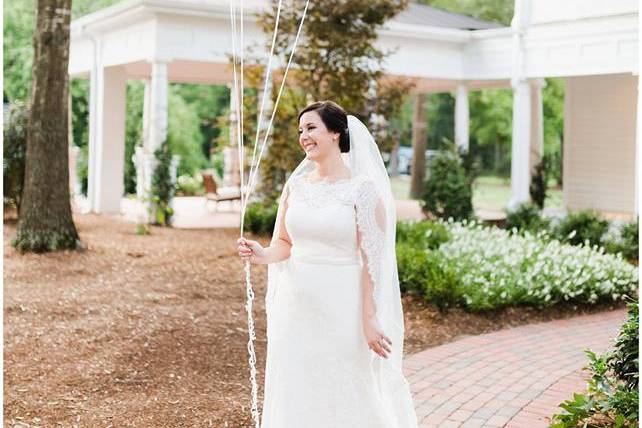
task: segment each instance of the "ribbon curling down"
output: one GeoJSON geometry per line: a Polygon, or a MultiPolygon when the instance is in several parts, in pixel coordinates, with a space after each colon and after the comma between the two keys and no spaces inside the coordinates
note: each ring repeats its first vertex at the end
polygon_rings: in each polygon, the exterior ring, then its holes
{"type": "MultiPolygon", "coordinates": [[[[281,96],[308,10],[310,0],[306,1],[299,23],[297,31],[274,106],[257,158],[257,150],[262,122],[266,96],[270,96],[267,91],[282,6],[282,0],[278,3],[270,53],[264,79],[264,89],[257,121],[256,133],[247,186],[244,188],[244,160],[245,152],[243,132],[243,123],[244,119],[243,108],[244,75],[244,7],[243,0],[230,0],[230,15],[232,34],[233,86],[231,95],[235,101],[237,124],[237,147],[240,164],[241,209],[240,216],[240,237],[243,237],[244,218],[249,198],[256,184],[258,170],[281,96]],[[237,76],[237,48],[236,44],[237,34],[237,14],[240,18],[240,80],[237,76]],[[240,8],[240,14],[236,10],[240,8]]],[[[255,334],[253,316],[253,306],[254,294],[251,279],[251,265],[248,259],[244,266],[246,290],[246,306],[248,329],[248,348],[250,372],[251,392],[251,413],[256,428],[260,428],[260,417],[258,409],[258,389],[256,379],[256,357],[254,347],[255,334]]]]}

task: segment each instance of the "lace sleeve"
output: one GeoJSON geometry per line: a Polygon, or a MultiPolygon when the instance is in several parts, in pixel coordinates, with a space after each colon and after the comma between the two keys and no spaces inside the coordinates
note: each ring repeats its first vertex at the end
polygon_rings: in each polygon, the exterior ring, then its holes
{"type": "Polygon", "coordinates": [[[359,236],[360,247],[364,255],[373,288],[373,295],[376,307],[377,296],[381,283],[381,269],[383,261],[385,242],[385,209],[382,201],[373,182],[365,180],[358,184],[356,195],[356,219],[359,236]]]}

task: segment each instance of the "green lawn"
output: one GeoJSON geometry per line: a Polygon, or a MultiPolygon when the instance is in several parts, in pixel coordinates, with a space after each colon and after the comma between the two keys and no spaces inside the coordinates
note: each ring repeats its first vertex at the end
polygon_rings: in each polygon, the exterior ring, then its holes
{"type": "MultiPolygon", "coordinates": [[[[507,203],[510,197],[510,179],[494,176],[480,176],[476,180],[473,186],[473,204],[477,209],[496,210],[504,210],[507,203]]],[[[393,194],[397,199],[408,199],[410,184],[409,177],[392,177],[391,183],[393,194]]],[[[545,208],[562,208],[562,192],[561,188],[557,188],[549,187],[547,198],[545,204],[545,208]]]]}

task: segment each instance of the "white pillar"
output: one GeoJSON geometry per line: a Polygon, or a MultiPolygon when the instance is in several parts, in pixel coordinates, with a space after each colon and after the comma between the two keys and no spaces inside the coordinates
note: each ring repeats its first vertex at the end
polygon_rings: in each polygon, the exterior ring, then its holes
{"type": "Polygon", "coordinates": [[[634,218],[640,214],[640,195],[637,193],[640,192],[640,161],[642,161],[640,154],[640,132],[642,132],[642,109],[641,111],[642,103],[642,93],[640,90],[640,77],[638,73],[638,82],[637,86],[638,90],[635,135],[635,185],[634,187],[635,191],[633,212],[634,218]]]}
{"type": "Polygon", "coordinates": [[[462,148],[467,152],[469,149],[469,112],[468,89],[464,83],[459,83],[457,88],[455,110],[455,141],[458,148],[462,148]]]}
{"type": "Polygon", "coordinates": [[[119,213],[121,200],[124,190],[123,178],[124,172],[125,131],[126,70],[123,66],[107,67],[97,66],[91,76],[90,103],[90,132],[89,195],[91,211],[98,213],[119,213]]]}
{"type": "Polygon", "coordinates": [[[87,194],[88,204],[87,208],[88,212],[94,211],[96,204],[96,145],[98,125],[98,101],[99,99],[98,92],[99,83],[102,79],[102,68],[100,63],[101,41],[93,38],[89,38],[92,42],[94,51],[93,56],[92,68],[90,72],[89,112],[88,149],[88,183],[87,194]]]}
{"type": "Polygon", "coordinates": [[[524,37],[528,29],[530,18],[530,10],[531,4],[530,0],[515,0],[514,13],[511,25],[513,33],[513,46],[512,53],[513,61],[512,68],[511,85],[513,89],[512,153],[511,166],[511,196],[506,209],[511,210],[521,203],[529,201],[530,167],[531,131],[531,88],[526,76],[526,51],[524,37]]]}
{"type": "MultiPolygon", "coordinates": [[[[238,143],[237,138],[238,132],[237,128],[238,124],[238,120],[236,112],[237,100],[233,90],[233,85],[227,84],[230,91],[230,110],[228,118],[229,128],[229,138],[230,144],[223,149],[223,186],[240,186],[240,160],[238,154],[238,143]]],[[[246,168],[244,182],[247,183],[247,175],[250,169],[246,168]]],[[[251,151],[246,146],[245,155],[249,150],[251,155],[251,151]]]]}
{"type": "Polygon", "coordinates": [[[509,211],[519,204],[530,200],[529,192],[530,176],[530,155],[531,117],[531,91],[529,83],[524,80],[520,80],[513,87],[512,148],[511,171],[511,198],[508,204],[509,211]]]}
{"type": "Polygon", "coordinates": [[[148,145],[146,151],[152,153],[158,148],[167,137],[168,117],[168,78],[167,69],[168,63],[164,61],[154,60],[151,64],[151,74],[149,102],[149,136],[148,145]]]}
{"type": "MultiPolygon", "coordinates": [[[[138,221],[142,223],[149,222],[150,197],[153,173],[157,163],[154,152],[158,149],[167,138],[168,126],[168,93],[169,89],[168,62],[161,60],[152,60],[151,65],[151,77],[144,80],[145,85],[143,105],[143,147],[136,147],[132,160],[136,168],[138,208],[138,221]]],[[[176,172],[180,157],[175,154],[170,169],[170,174],[174,183],[176,182],[176,172]]]]}
{"type": "Polygon", "coordinates": [[[149,78],[145,78],[143,81],[144,85],[143,106],[143,111],[142,124],[143,128],[142,133],[143,147],[150,147],[150,117],[151,95],[151,82],[149,78]]]}

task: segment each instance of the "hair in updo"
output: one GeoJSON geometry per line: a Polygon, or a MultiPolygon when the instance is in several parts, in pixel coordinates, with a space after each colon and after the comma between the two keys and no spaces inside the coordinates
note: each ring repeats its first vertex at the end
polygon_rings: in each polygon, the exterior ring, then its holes
{"type": "Polygon", "coordinates": [[[316,111],[329,131],[339,133],[339,147],[341,153],[349,152],[350,148],[350,139],[348,129],[347,115],[343,108],[334,102],[328,100],[315,102],[307,106],[299,114],[298,121],[305,112],[316,111]]]}

